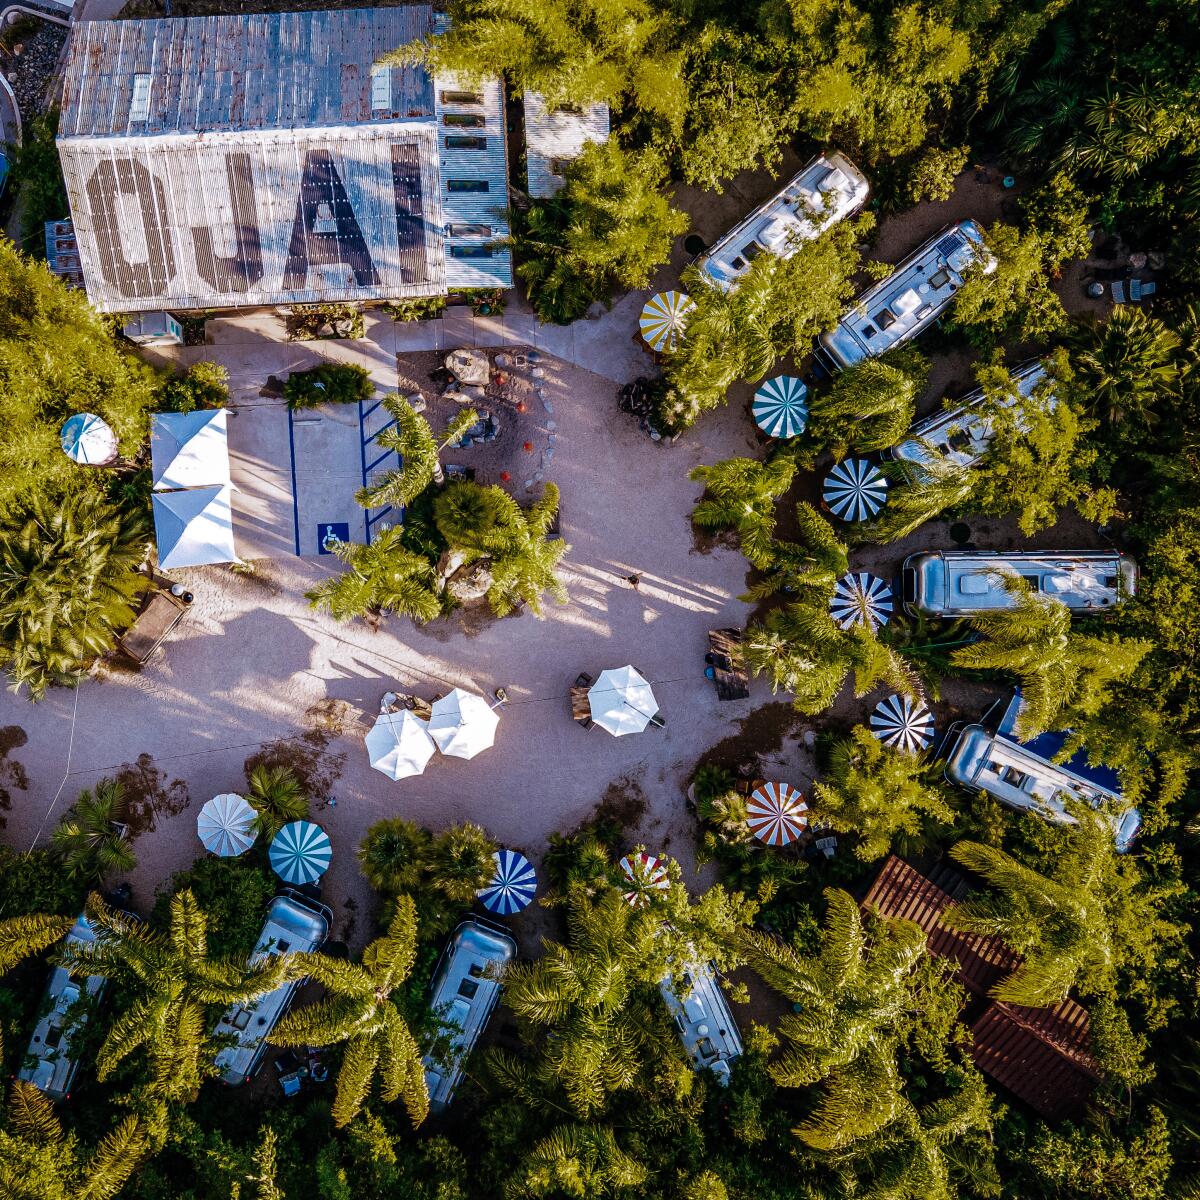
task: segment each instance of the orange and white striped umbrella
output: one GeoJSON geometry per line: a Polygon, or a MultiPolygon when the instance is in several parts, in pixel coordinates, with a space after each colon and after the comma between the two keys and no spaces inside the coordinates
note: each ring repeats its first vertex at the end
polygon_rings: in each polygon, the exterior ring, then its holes
{"type": "Polygon", "coordinates": [[[631,885],[629,889],[623,892],[623,897],[631,906],[642,907],[649,903],[652,892],[668,890],[670,885],[667,865],[665,861],[645,852],[624,856],[620,861],[619,868],[631,885]]]}
{"type": "Polygon", "coordinates": [[[755,789],[750,796],[747,807],[747,823],[755,836],[769,845],[786,845],[796,840],[808,825],[808,807],[801,792],[785,783],[769,782],[755,789]]]}

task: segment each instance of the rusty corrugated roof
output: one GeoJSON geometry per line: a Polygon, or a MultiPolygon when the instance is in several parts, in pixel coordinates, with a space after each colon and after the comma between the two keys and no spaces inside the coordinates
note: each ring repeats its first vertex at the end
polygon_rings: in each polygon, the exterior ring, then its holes
{"type": "MultiPolygon", "coordinates": [[[[973,1055],[980,1068],[1046,1117],[1056,1117],[1081,1106],[1101,1076],[1090,1050],[1090,1024],[1087,1010],[1069,997],[1055,1006],[1035,1009],[992,1000],[972,1026],[975,1036],[973,1055]]],[[[946,868],[939,866],[937,883],[897,856],[889,856],[862,904],[886,917],[909,919],[926,931],[930,952],[954,960],[958,964],[957,979],[974,997],[989,998],[992,988],[1021,964],[1021,958],[998,937],[964,933],[946,927],[940,919],[945,909],[966,892],[965,881],[946,868]]]]}

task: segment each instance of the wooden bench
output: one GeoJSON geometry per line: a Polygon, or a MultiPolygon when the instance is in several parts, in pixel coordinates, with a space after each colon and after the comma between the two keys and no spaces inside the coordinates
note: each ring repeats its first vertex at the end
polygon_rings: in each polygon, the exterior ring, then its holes
{"type": "Polygon", "coordinates": [[[590,729],[594,723],[591,714],[590,702],[588,693],[592,682],[592,676],[582,672],[576,679],[570,690],[571,715],[573,720],[580,724],[586,729],[590,729]]]}
{"type": "Polygon", "coordinates": [[[186,604],[166,591],[156,589],[148,593],[132,626],[118,638],[118,646],[131,659],[140,666],[145,664],[182,617],[187,608],[186,604]]]}

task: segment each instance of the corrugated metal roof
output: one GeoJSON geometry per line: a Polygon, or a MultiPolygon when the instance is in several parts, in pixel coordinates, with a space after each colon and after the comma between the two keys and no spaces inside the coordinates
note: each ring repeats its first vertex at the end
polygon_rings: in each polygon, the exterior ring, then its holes
{"type": "MultiPolygon", "coordinates": [[[[1046,1116],[1057,1116],[1081,1106],[1101,1075],[1090,1050],[1090,1022],[1086,1009],[1069,997],[1055,1006],[1036,1009],[991,1000],[973,1026],[975,1041],[972,1052],[979,1068],[1046,1116]]],[[[968,891],[965,880],[947,867],[938,866],[936,882],[896,856],[889,856],[862,904],[886,917],[912,920],[926,932],[931,954],[951,958],[958,964],[957,979],[974,997],[989,999],[992,988],[1021,964],[1021,958],[998,937],[964,933],[947,928],[940,919],[945,909],[968,891]]]]}
{"type": "Polygon", "coordinates": [[[109,136],[150,136],[158,134],[334,126],[431,116],[433,108],[433,82],[422,66],[379,68],[388,72],[390,108],[378,109],[372,106],[372,64],[380,57],[433,31],[432,9],[424,4],[388,8],[196,17],[187,19],[84,22],[73,26],[64,79],[58,138],[109,136]],[[145,120],[130,114],[137,76],[149,77],[149,105],[145,120]]]}
{"type": "Polygon", "coordinates": [[[974,1037],[972,1053],[979,1068],[1047,1119],[1055,1120],[1075,1113],[1085,1105],[1099,1078],[1090,1059],[1065,1053],[1059,1045],[1046,1039],[1042,1030],[1025,1019],[1029,1013],[1053,1011],[1020,1009],[1001,1003],[992,1003],[971,1026],[974,1037]]]}
{"type": "Polygon", "coordinates": [[[478,86],[480,104],[467,107],[434,99],[458,86],[454,79],[433,81],[421,67],[372,69],[376,58],[435,28],[430,7],[422,5],[394,8],[81,24],[73,29],[58,142],[89,299],[104,312],[232,307],[431,296],[462,287],[512,287],[511,252],[491,244],[508,236],[503,91],[498,79],[478,86]],[[450,191],[462,178],[482,191],[450,191]],[[129,114],[136,94],[146,106],[129,114]]]}
{"type": "Polygon", "coordinates": [[[610,112],[606,104],[585,105],[581,111],[549,110],[541,94],[527,91],[524,96],[524,107],[528,187],[530,196],[541,198],[553,196],[563,185],[563,176],[554,170],[555,163],[568,161],[578,157],[587,142],[606,142],[610,133],[610,112]]]}

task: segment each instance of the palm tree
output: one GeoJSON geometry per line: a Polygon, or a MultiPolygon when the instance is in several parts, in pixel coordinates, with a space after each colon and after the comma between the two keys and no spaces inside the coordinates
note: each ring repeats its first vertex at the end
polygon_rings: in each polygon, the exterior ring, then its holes
{"type": "Polygon", "coordinates": [[[1058,599],[1032,592],[1027,583],[1013,572],[1002,576],[1003,583],[1013,597],[1013,607],[974,615],[969,622],[980,638],[951,652],[952,665],[966,669],[1007,671],[1017,677],[1022,695],[1016,730],[1025,739],[1060,725],[1065,714],[1095,715],[1108,700],[1110,686],[1129,677],[1152,647],[1147,641],[1073,633],[1070,610],[1058,599]]]}
{"type": "Polygon", "coordinates": [[[358,964],[318,954],[300,955],[305,972],[323,984],[330,996],[313,1006],[287,1014],[275,1029],[271,1040],[283,1045],[324,1045],[345,1041],[347,1045],[339,1073],[332,1113],[337,1126],[346,1126],[361,1109],[377,1072],[381,1079],[383,1101],[390,1103],[402,1098],[414,1125],[419,1125],[427,1115],[429,1101],[420,1049],[392,997],[410,973],[416,957],[416,914],[411,898],[400,896],[386,934],[369,944],[358,964]]]}
{"type": "Polygon", "coordinates": [[[306,819],[309,814],[309,801],[301,782],[292,769],[282,764],[258,764],[247,773],[247,799],[257,813],[255,825],[259,833],[268,840],[274,837],[285,824],[306,819]]]}
{"type": "Polygon", "coordinates": [[[130,872],[136,865],[136,858],[120,822],[125,813],[125,796],[121,783],[111,778],[98,781],[94,791],[85,790],[52,833],[50,847],[69,878],[80,883],[93,884],[112,874],[130,872]]]}
{"type": "Polygon", "coordinates": [[[10,970],[25,958],[39,953],[63,939],[74,924],[74,918],[47,914],[36,914],[14,917],[0,922],[0,976],[10,970]]]}
{"type": "Polygon", "coordinates": [[[33,1084],[19,1080],[14,1082],[8,1109],[8,1129],[0,1132],[0,1194],[17,1200],[113,1200],[152,1149],[146,1129],[136,1116],[127,1117],[90,1152],[81,1147],[76,1132],[64,1130],[49,1099],[33,1084]]]}
{"type": "Polygon", "coordinates": [[[187,888],[171,897],[169,928],[162,934],[125,913],[108,907],[96,894],[89,897],[86,911],[97,937],[93,944],[66,943],[61,954],[62,965],[77,976],[96,976],[119,982],[133,1001],[113,1023],[96,1056],[97,1076],[103,1082],[128,1057],[140,1049],[146,1052],[150,1074],[141,1094],[158,1112],[153,1128],[156,1139],[165,1136],[163,1104],[187,1101],[195,1095],[217,1049],[207,1036],[209,1005],[251,1004],[297,974],[294,955],[272,955],[255,964],[209,957],[207,919],[187,888]]]}
{"type": "Polygon", "coordinates": [[[133,622],[138,599],[148,585],[147,577],[137,573],[149,546],[148,526],[142,513],[120,511],[94,491],[80,491],[52,500],[34,497],[0,525],[0,660],[16,687],[27,686],[33,699],[40,699],[49,685],[75,685],[95,659],[111,650],[119,632],[133,622]]]}
{"type": "Polygon", "coordinates": [[[836,581],[849,570],[848,547],[840,541],[833,527],[808,502],[798,502],[795,510],[798,541],[779,541],[768,538],[760,556],[763,561],[754,563],[765,571],[764,577],[751,586],[746,597],[753,600],[765,599],[780,591],[793,592],[812,588],[819,594],[822,603],[829,603],[836,581]]]}
{"type": "Polygon", "coordinates": [[[951,928],[1002,938],[1025,959],[1019,967],[991,990],[997,999],[1034,1007],[1057,1004],[1078,984],[1093,993],[1111,990],[1116,952],[1105,904],[1114,867],[1115,846],[1111,827],[1105,817],[1086,805],[1069,806],[1074,820],[1065,849],[1053,859],[1053,867],[1046,875],[1027,867],[999,848],[970,841],[959,842],[951,851],[953,858],[990,884],[990,892],[976,892],[945,910],[942,919],[951,928]]]}
{"type": "Polygon", "coordinates": [[[869,359],[839,374],[828,388],[811,398],[807,435],[818,445],[832,449],[835,458],[842,459],[852,450],[861,452],[882,450],[895,445],[903,439],[912,423],[917,395],[929,378],[929,363],[918,353],[904,354],[902,358],[869,359]]]}
{"type": "Polygon", "coordinates": [[[902,920],[877,921],[868,934],[859,908],[850,895],[837,889],[826,889],[827,913],[818,951],[808,956],[773,936],[752,930],[741,935],[746,959],[766,983],[795,1003],[797,1011],[781,1017],[778,1027],[786,1049],[771,1068],[771,1075],[781,1087],[824,1086],[818,1108],[795,1132],[815,1148],[832,1149],[870,1135],[894,1119],[904,1103],[896,1060],[897,1041],[921,1010],[925,977],[921,968],[927,960],[925,934],[915,923],[902,920]]]}
{"type": "Polygon", "coordinates": [[[931,446],[920,466],[911,465],[904,468],[894,465],[885,468],[893,483],[885,506],[871,521],[864,523],[858,535],[861,542],[890,542],[906,537],[922,525],[936,518],[944,512],[961,508],[968,503],[977,481],[970,470],[954,463],[931,446]]]}
{"type": "Polygon", "coordinates": [[[521,1200],[569,1195],[597,1200],[629,1193],[628,1189],[639,1188],[650,1178],[648,1168],[619,1147],[612,1127],[595,1123],[562,1125],[539,1141],[522,1161],[517,1172],[505,1188],[505,1200],[521,1200]]]}
{"type": "Polygon", "coordinates": [[[1087,322],[1078,326],[1068,341],[1071,365],[1074,369],[1081,397],[1090,402],[1091,413],[1114,426],[1127,425],[1143,429],[1157,421],[1157,406],[1174,396],[1180,369],[1175,357],[1182,340],[1174,331],[1136,305],[1118,306],[1105,323],[1087,322]]]}
{"type": "Polygon", "coordinates": [[[416,893],[422,888],[431,839],[429,831],[416,823],[400,818],[388,818],[372,824],[358,850],[357,855],[361,871],[374,890],[387,894],[406,892],[416,893]]]}
{"type": "Polygon", "coordinates": [[[778,500],[791,487],[796,469],[795,459],[787,454],[779,454],[764,462],[743,458],[732,458],[712,465],[694,468],[688,477],[705,484],[705,493],[692,512],[692,520],[700,528],[714,530],[731,529],[737,532],[743,552],[751,563],[764,569],[769,565],[776,520],[775,507],[778,500]]]}
{"type": "Polygon", "coordinates": [[[864,861],[873,861],[887,854],[897,840],[904,839],[900,852],[920,850],[922,825],[926,819],[948,827],[955,815],[943,789],[930,781],[930,770],[923,758],[884,745],[867,729],[858,725],[849,737],[836,743],[830,753],[830,765],[826,777],[813,785],[815,813],[837,831],[856,833],[855,855],[864,861]]]}
{"type": "Polygon", "coordinates": [[[383,407],[395,422],[375,436],[375,444],[384,452],[395,451],[403,464],[374,483],[359,489],[355,499],[364,508],[407,506],[432,483],[442,484],[445,478],[440,459],[440,452],[463,436],[480,419],[475,409],[464,409],[455,416],[445,431],[439,444],[428,422],[408,401],[397,396],[391,396],[382,401],[383,407]]]}
{"type": "Polygon", "coordinates": [[[468,822],[451,827],[433,839],[428,858],[428,884],[438,890],[450,901],[464,905],[473,903],[478,890],[487,884],[495,870],[493,855],[497,849],[496,844],[481,826],[468,822]]]}
{"type": "Polygon", "coordinates": [[[350,568],[339,576],[324,581],[306,595],[313,608],[329,612],[336,620],[342,621],[376,612],[390,611],[420,622],[432,620],[441,612],[442,604],[434,565],[425,557],[407,550],[403,544],[404,529],[395,527],[374,535],[371,545],[343,542],[333,546],[333,553],[350,568]]]}

